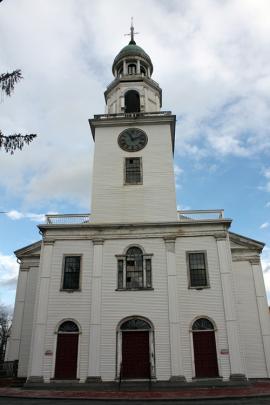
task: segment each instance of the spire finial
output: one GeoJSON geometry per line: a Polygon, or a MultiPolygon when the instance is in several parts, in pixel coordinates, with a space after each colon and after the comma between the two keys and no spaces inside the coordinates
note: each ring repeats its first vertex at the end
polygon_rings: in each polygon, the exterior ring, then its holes
{"type": "Polygon", "coordinates": [[[138,32],[134,32],[133,17],[131,17],[131,22],[130,33],[128,34],[124,34],[126,35],[128,35],[132,38],[131,39],[129,43],[130,44],[136,44],[135,40],[134,39],[134,35],[139,34],[138,32]]]}

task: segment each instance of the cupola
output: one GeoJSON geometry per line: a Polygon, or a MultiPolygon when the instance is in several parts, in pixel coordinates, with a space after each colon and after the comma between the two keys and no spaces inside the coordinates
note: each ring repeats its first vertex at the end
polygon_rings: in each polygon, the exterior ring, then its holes
{"type": "Polygon", "coordinates": [[[118,53],[113,62],[112,71],[114,79],[105,92],[106,108],[106,112],[110,114],[129,113],[134,113],[155,112],[160,111],[162,98],[162,91],[158,84],[151,78],[153,71],[153,65],[150,57],[141,47],[137,45],[134,39],[134,27],[132,21],[130,29],[130,42],[118,53]]]}

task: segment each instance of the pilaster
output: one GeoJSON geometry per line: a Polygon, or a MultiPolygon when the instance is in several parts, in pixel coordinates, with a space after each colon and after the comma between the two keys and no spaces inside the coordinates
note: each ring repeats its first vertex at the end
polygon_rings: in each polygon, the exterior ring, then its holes
{"type": "Polygon", "coordinates": [[[240,339],[238,327],[235,296],[232,275],[232,263],[231,254],[227,238],[221,237],[217,237],[217,246],[219,259],[221,280],[222,290],[223,294],[224,310],[227,334],[229,350],[231,371],[231,379],[246,379],[244,367],[240,349],[240,339]]]}
{"type": "Polygon", "coordinates": [[[103,246],[104,240],[97,239],[93,241],[94,250],[93,248],[93,258],[92,287],[91,300],[90,321],[89,344],[88,374],[86,382],[94,382],[101,381],[100,362],[100,352],[101,330],[101,304],[102,282],[103,253],[103,246]]]}
{"type": "Polygon", "coordinates": [[[24,312],[25,300],[29,267],[27,267],[22,263],[20,266],[18,281],[17,288],[14,313],[11,332],[11,336],[9,340],[8,355],[8,360],[10,361],[19,360],[19,353],[21,338],[22,325],[24,317],[23,316],[24,312]]]}
{"type": "Polygon", "coordinates": [[[268,374],[268,377],[270,377],[270,324],[269,311],[267,301],[263,276],[261,265],[259,257],[258,258],[250,259],[250,262],[252,269],[254,281],[256,298],[261,331],[265,356],[266,366],[268,374]]]}
{"type": "Polygon", "coordinates": [[[171,364],[171,381],[180,381],[184,382],[185,380],[183,369],[181,350],[181,345],[180,326],[180,322],[179,299],[177,289],[176,264],[175,251],[175,238],[166,239],[164,238],[166,250],[167,275],[168,277],[168,298],[169,320],[169,325],[171,364]]]}
{"type": "Polygon", "coordinates": [[[47,312],[49,296],[49,291],[51,272],[51,270],[54,242],[52,241],[43,241],[41,253],[40,272],[36,298],[36,307],[31,344],[31,352],[29,364],[27,383],[38,382],[43,382],[43,365],[44,349],[46,332],[47,312]]]}

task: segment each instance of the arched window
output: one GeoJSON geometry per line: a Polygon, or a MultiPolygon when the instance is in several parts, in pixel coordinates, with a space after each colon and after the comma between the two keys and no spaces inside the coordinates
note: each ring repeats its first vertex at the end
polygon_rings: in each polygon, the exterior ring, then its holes
{"type": "Polygon", "coordinates": [[[136,73],[136,64],[129,64],[128,67],[128,74],[131,75],[135,75],[136,73]]]}
{"type": "Polygon", "coordinates": [[[212,323],[206,318],[200,318],[195,321],[192,326],[192,331],[210,330],[214,330],[214,327],[212,323]]]}
{"type": "Polygon", "coordinates": [[[127,289],[131,290],[145,288],[152,288],[151,262],[151,255],[145,255],[139,247],[133,246],[128,249],[125,255],[117,256],[118,260],[118,289],[127,289]]]}
{"type": "Polygon", "coordinates": [[[138,92],[134,90],[130,90],[126,92],[125,97],[125,112],[127,113],[140,112],[140,96],[138,92]]]}
{"type": "Polygon", "coordinates": [[[72,321],[65,321],[59,326],[58,333],[79,333],[79,329],[77,325],[72,321]]]}
{"type": "Polygon", "coordinates": [[[151,326],[145,321],[139,318],[132,318],[122,324],[120,329],[123,331],[128,330],[150,330],[151,328],[151,326]]]}

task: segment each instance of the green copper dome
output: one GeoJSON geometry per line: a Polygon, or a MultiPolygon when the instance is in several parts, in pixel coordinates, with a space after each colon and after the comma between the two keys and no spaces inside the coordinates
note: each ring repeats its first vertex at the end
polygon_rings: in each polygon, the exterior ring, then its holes
{"type": "Polygon", "coordinates": [[[113,64],[112,69],[114,72],[114,69],[122,58],[135,57],[141,57],[148,62],[150,69],[152,75],[153,70],[153,66],[151,60],[149,56],[140,46],[136,45],[136,43],[134,40],[129,42],[129,44],[124,47],[118,54],[115,58],[113,64]]]}

